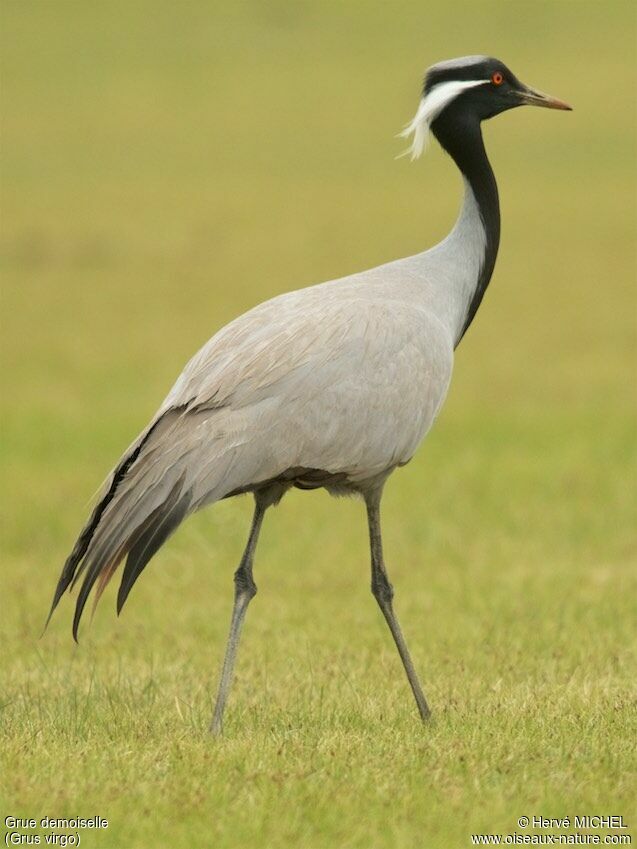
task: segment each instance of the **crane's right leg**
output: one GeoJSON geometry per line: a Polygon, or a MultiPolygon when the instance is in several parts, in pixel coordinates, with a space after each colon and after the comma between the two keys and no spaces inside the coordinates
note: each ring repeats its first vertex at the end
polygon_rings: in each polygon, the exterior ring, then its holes
{"type": "Polygon", "coordinates": [[[424,721],[430,717],[430,711],[412,661],[397,618],[393,609],[393,588],[389,580],[384,563],[382,544],[380,520],[380,502],[382,494],[382,485],[366,493],[365,497],[368,514],[368,520],[372,565],[372,580],[371,585],[372,591],[385,618],[393,637],[400,656],[421,717],[424,721]]]}
{"type": "Polygon", "coordinates": [[[235,596],[230,629],[216,702],[210,729],[212,733],[219,735],[222,731],[223,715],[231,683],[238,645],[244,620],[249,603],[257,591],[252,574],[253,557],[266,509],[280,499],[282,493],[270,489],[255,492],[255,509],[248,541],[239,566],[234,576],[235,596]]]}

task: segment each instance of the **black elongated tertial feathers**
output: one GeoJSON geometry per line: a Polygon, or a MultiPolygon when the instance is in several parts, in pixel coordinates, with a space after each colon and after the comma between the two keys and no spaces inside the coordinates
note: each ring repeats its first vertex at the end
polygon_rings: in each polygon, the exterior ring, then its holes
{"type": "Polygon", "coordinates": [[[113,498],[120,483],[130,467],[136,460],[144,444],[153,430],[152,426],[148,431],[137,443],[131,452],[124,456],[112,474],[108,488],[95,507],[88,521],[84,527],[63,567],[54,595],[49,613],[44,627],[45,631],[62,596],[67,589],[76,579],[76,574],[78,567],[85,555],[95,531],[106,508],[113,498]]]}
{"type": "Polygon", "coordinates": [[[129,550],[117,598],[117,610],[119,614],[135,582],[149,561],[184,519],[190,506],[190,495],[182,493],[182,480],[180,480],[173,489],[168,499],[149,517],[142,532],[129,550]]]}
{"type": "Polygon", "coordinates": [[[162,438],[178,421],[184,411],[180,408],[172,408],[158,419],[140,436],[115,469],[99,502],[94,509],[64,566],[56,588],[45,628],[65,591],[72,587],[84,576],[77,600],[73,622],[73,635],[76,642],[80,619],[91,591],[97,581],[96,603],[120,562],[128,555],[118,598],[118,614],[135,581],[148,562],[188,513],[191,501],[190,493],[183,490],[184,474],[169,464],[162,468],[162,438]]]}

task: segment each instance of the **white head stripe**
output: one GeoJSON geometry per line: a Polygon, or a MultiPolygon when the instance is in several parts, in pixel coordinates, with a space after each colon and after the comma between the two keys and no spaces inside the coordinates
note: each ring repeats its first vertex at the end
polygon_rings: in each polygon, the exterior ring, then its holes
{"type": "Polygon", "coordinates": [[[450,81],[438,84],[428,92],[426,96],[421,99],[417,112],[413,119],[400,134],[401,137],[407,137],[413,134],[413,140],[411,146],[402,155],[410,154],[412,160],[419,158],[426,146],[431,124],[447,105],[465,90],[474,87],[488,83],[490,80],[470,80],[468,81],[450,81]]]}

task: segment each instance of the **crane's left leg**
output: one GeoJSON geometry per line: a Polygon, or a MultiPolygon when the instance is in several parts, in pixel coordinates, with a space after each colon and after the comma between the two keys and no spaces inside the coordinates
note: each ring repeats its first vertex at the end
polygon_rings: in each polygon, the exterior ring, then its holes
{"type": "Polygon", "coordinates": [[[387,622],[399,653],[421,717],[424,721],[430,717],[430,711],[413,664],[398,621],[393,610],[393,588],[390,582],[385,568],[382,547],[380,520],[380,502],[382,494],[382,485],[364,494],[367,508],[371,553],[371,566],[372,570],[371,589],[387,622]]]}
{"type": "Polygon", "coordinates": [[[285,489],[273,484],[270,488],[254,492],[255,508],[249,537],[239,566],[234,577],[235,595],[230,629],[213,717],[209,730],[215,734],[220,734],[222,730],[223,715],[230,688],[240,636],[248,605],[256,593],[257,589],[252,573],[253,559],[264,515],[268,507],[278,502],[285,489]]]}

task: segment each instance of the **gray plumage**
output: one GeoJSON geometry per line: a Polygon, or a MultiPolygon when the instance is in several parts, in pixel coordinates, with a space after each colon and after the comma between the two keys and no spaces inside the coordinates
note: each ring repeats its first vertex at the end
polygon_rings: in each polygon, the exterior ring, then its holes
{"type": "MultiPolygon", "coordinates": [[[[105,506],[73,581],[85,574],[85,584],[78,598],[78,620],[91,587],[101,573],[110,576],[117,564],[133,547],[153,516],[156,523],[164,511],[177,512],[182,518],[205,505],[286,474],[291,468],[322,470],[339,477],[338,488],[364,488],[366,482],[407,463],[432,424],[445,396],[451,375],[454,343],[462,325],[471,293],[470,282],[481,260],[481,229],[468,241],[463,237],[479,226],[476,207],[468,188],[464,211],[452,235],[434,250],[348,277],[278,296],[254,308],[222,329],[191,359],[150,424],[124,455],[118,469],[136,455],[105,506]],[[455,292],[444,291],[450,282],[455,292]]],[[[117,469],[104,486],[104,496],[111,491],[117,469]]]]}
{"type": "MultiPolygon", "coordinates": [[[[457,223],[446,239],[428,251],[347,277],[284,294],[262,303],[218,331],[191,359],[151,421],[125,453],[107,481],[95,509],[65,565],[53,601],[51,613],[65,590],[83,578],[73,624],[74,637],[90,591],[97,584],[96,600],[122,560],[127,559],[118,596],[118,611],[150,558],[190,513],[230,495],[252,491],[257,501],[249,544],[235,577],[236,593],[231,634],[213,726],[219,731],[243,616],[256,588],[252,579],[252,559],[264,512],[292,486],[308,489],[323,486],[335,493],[350,492],[362,495],[367,503],[372,554],[372,586],[398,646],[422,717],[428,709],[391,606],[391,587],[383,565],[379,517],[380,494],[388,474],[409,461],[438,414],[450,383],[455,348],[466,327],[487,256],[489,235],[484,211],[471,180],[465,176],[464,201],[457,223]]],[[[490,82],[472,79],[490,59],[471,57],[436,67],[436,74],[460,74],[460,81],[446,82],[424,98],[411,131],[422,133],[451,102],[490,82]]]]}

